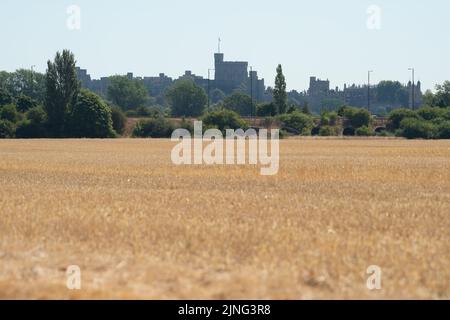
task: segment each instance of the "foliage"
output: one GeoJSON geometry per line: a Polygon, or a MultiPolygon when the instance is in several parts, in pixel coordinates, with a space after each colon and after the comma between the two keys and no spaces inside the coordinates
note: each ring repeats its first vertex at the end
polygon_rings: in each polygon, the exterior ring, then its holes
{"type": "Polygon", "coordinates": [[[2,119],[0,119],[0,138],[14,138],[15,130],[15,128],[14,123],[13,123],[10,121],[2,119]]]}
{"type": "Polygon", "coordinates": [[[69,118],[69,134],[71,137],[82,138],[110,138],[116,136],[112,126],[113,122],[112,123],[111,109],[99,96],[83,88],[77,96],[76,102],[71,111],[69,118]]]}
{"type": "Polygon", "coordinates": [[[321,126],[319,131],[319,135],[322,136],[336,136],[337,134],[336,129],[334,127],[328,126],[321,126]]]}
{"type": "Polygon", "coordinates": [[[127,119],[126,115],[123,112],[119,107],[115,106],[114,105],[111,109],[112,126],[115,132],[119,134],[123,134],[126,125],[127,119]]]}
{"type": "Polygon", "coordinates": [[[283,127],[292,129],[297,130],[299,134],[306,135],[310,135],[312,129],[314,125],[313,118],[306,114],[296,111],[294,112],[290,114],[279,115],[279,120],[283,123],[283,127]]]}
{"type": "Polygon", "coordinates": [[[389,128],[394,131],[400,128],[400,124],[403,119],[408,118],[418,118],[418,117],[417,113],[410,109],[407,109],[403,108],[401,109],[396,109],[390,112],[390,113],[388,117],[389,124],[389,128]]]}
{"type": "Polygon", "coordinates": [[[142,80],[136,79],[131,79],[125,75],[116,75],[109,78],[109,84],[107,90],[107,98],[114,104],[122,108],[122,110],[127,110],[135,108],[142,105],[146,104],[149,99],[148,92],[142,80]]]}
{"type": "Polygon", "coordinates": [[[262,117],[269,117],[274,116],[277,114],[277,110],[275,104],[272,102],[268,103],[263,103],[258,105],[257,108],[257,116],[262,117]]]}
{"type": "Polygon", "coordinates": [[[8,104],[0,108],[0,119],[9,121],[13,123],[17,122],[19,118],[19,116],[16,109],[16,106],[12,104],[8,104]]]}
{"type": "Polygon", "coordinates": [[[401,135],[409,139],[421,138],[426,139],[431,139],[435,137],[437,133],[437,127],[430,122],[423,120],[415,118],[405,118],[400,122],[401,135]]]}
{"type": "Polygon", "coordinates": [[[174,130],[175,128],[171,122],[163,117],[158,117],[150,119],[141,120],[137,123],[133,131],[133,137],[154,138],[169,138],[174,130]]]}
{"type": "Polygon", "coordinates": [[[6,105],[13,103],[13,98],[9,91],[1,87],[0,88],[0,107],[6,105]]]}
{"type": "Polygon", "coordinates": [[[37,106],[38,105],[37,101],[36,101],[28,96],[26,96],[22,94],[18,97],[16,105],[17,105],[17,110],[21,112],[25,112],[37,106]]]}
{"type": "Polygon", "coordinates": [[[168,90],[166,96],[169,102],[171,109],[172,115],[176,117],[195,117],[199,116],[203,113],[205,106],[207,102],[207,96],[203,88],[197,86],[193,81],[189,80],[179,80],[173,85],[168,90]]]}
{"type": "Polygon", "coordinates": [[[224,109],[222,110],[216,111],[205,114],[201,119],[205,127],[216,128],[220,130],[224,133],[226,129],[241,129],[246,130],[248,127],[247,123],[236,113],[233,111],[224,109]]]}
{"type": "Polygon", "coordinates": [[[287,109],[287,100],[286,84],[285,77],[283,74],[282,68],[281,64],[279,64],[276,71],[277,73],[275,80],[275,86],[273,90],[273,98],[278,114],[282,114],[286,113],[287,109]]]}
{"type": "Polygon", "coordinates": [[[343,112],[344,117],[349,121],[350,125],[356,129],[357,128],[364,126],[370,126],[371,114],[366,110],[367,109],[346,107],[343,112]]]}
{"type": "Polygon", "coordinates": [[[372,127],[368,126],[364,126],[357,128],[355,132],[356,136],[366,136],[366,137],[370,136],[374,136],[375,134],[375,133],[372,127]]]}
{"type": "Polygon", "coordinates": [[[231,110],[237,113],[242,116],[250,116],[254,114],[253,110],[252,112],[253,104],[251,98],[249,95],[239,92],[234,92],[233,94],[229,96],[224,99],[224,108],[231,110]]]}
{"type": "Polygon", "coordinates": [[[66,117],[74,104],[80,85],[77,77],[75,68],[76,62],[73,53],[65,49],[62,53],[58,52],[55,57],[54,62],[48,61],[48,67],[46,75],[46,99],[45,106],[48,117],[49,133],[54,137],[60,137],[64,135],[64,128],[66,117]]]}

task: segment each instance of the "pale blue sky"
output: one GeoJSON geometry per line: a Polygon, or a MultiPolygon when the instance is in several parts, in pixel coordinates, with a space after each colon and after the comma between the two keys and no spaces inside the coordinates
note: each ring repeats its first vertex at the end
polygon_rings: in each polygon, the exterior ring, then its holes
{"type": "Polygon", "coordinates": [[[366,81],[368,69],[374,70],[373,81],[392,79],[407,83],[410,78],[408,67],[415,66],[417,79],[422,81],[424,87],[429,88],[450,78],[450,2],[446,0],[344,0],[340,1],[326,0],[305,1],[293,0],[189,0],[8,0],[0,0],[0,34],[2,45],[0,52],[0,70],[11,71],[36,65],[36,70],[45,72],[47,58],[52,58],[57,50],[68,48],[75,53],[79,65],[89,71],[94,78],[106,75],[134,72],[137,76],[154,75],[163,72],[175,78],[187,70],[206,77],[208,68],[213,67],[213,54],[217,49],[217,37],[221,37],[226,60],[246,60],[265,78],[268,85],[272,85],[277,63],[283,64],[289,89],[303,90],[308,88],[309,76],[314,75],[323,79],[330,78],[332,86],[342,87],[344,83],[362,83],[366,81]],[[67,6],[77,4],[81,9],[81,31],[71,31],[66,26],[67,6]],[[381,30],[367,29],[367,7],[377,4],[381,9],[381,30]]]}

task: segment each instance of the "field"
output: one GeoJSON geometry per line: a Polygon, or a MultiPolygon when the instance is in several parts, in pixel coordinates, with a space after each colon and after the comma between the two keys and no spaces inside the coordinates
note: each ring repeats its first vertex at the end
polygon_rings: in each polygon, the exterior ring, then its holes
{"type": "Polygon", "coordinates": [[[384,299],[450,299],[450,141],[420,141],[364,139],[291,139],[281,141],[280,170],[277,176],[261,176],[254,166],[173,166],[170,160],[170,151],[174,144],[167,140],[118,139],[114,140],[8,140],[0,141],[0,298],[51,299],[55,298],[196,299],[321,299],[329,298],[384,299]],[[78,264],[82,273],[82,289],[75,292],[66,288],[66,267],[78,264]],[[366,288],[367,268],[375,264],[382,269],[382,289],[371,291],[366,288]]]}

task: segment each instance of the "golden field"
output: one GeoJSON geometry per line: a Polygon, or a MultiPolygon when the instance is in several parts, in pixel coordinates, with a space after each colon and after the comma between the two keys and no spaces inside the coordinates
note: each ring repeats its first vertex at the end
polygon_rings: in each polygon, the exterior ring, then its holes
{"type": "Polygon", "coordinates": [[[174,144],[168,140],[119,139],[115,140],[0,140],[0,298],[53,299],[109,298],[140,299],[402,299],[450,299],[450,141],[418,141],[371,139],[291,139],[281,141],[280,170],[277,176],[262,176],[255,166],[173,166],[170,159],[170,152],[174,144]],[[82,289],[78,291],[67,290],[65,269],[70,265],[79,265],[82,272],[82,289]],[[371,264],[382,268],[382,290],[368,291],[366,270],[371,264]]]}

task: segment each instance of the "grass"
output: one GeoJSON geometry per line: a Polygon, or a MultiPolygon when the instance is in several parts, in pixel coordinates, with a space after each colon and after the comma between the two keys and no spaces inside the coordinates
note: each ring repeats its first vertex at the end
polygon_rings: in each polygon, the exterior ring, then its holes
{"type": "Polygon", "coordinates": [[[0,140],[0,298],[53,299],[143,298],[158,299],[350,299],[450,299],[450,141],[419,141],[364,139],[291,139],[281,141],[280,172],[275,176],[261,176],[257,168],[250,166],[174,167],[170,160],[171,141],[125,139],[121,140],[0,140]],[[82,272],[82,291],[71,291],[66,288],[65,270],[70,265],[80,265],[82,272]],[[368,291],[366,268],[375,264],[382,268],[382,291],[368,291]]]}

